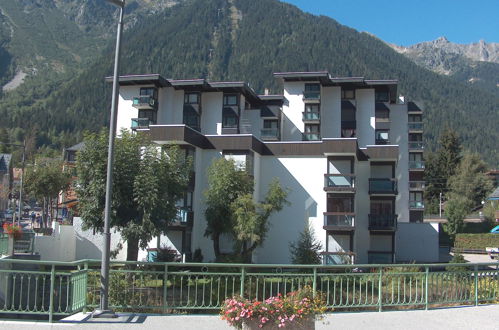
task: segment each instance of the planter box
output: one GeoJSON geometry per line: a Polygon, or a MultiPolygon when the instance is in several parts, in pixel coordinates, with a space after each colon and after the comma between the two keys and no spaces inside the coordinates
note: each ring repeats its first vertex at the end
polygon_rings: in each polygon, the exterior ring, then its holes
{"type": "Polygon", "coordinates": [[[256,320],[252,320],[244,321],[242,330],[262,330],[260,329],[269,330],[278,330],[282,329],[293,330],[315,330],[315,318],[305,318],[307,319],[296,320],[290,323],[288,322],[284,328],[279,328],[277,324],[273,323],[266,323],[261,329],[259,326],[259,322],[256,320]]]}

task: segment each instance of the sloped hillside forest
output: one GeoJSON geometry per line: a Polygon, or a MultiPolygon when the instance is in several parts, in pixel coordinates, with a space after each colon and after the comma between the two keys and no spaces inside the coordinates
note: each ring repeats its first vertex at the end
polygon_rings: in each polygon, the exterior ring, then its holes
{"type": "MultiPolygon", "coordinates": [[[[399,93],[418,103],[425,112],[425,139],[429,150],[435,148],[438,136],[445,127],[453,128],[459,135],[466,150],[479,152],[492,168],[499,165],[498,139],[499,135],[499,92],[469,87],[451,78],[423,69],[376,38],[341,25],[331,18],[304,13],[294,6],[274,0],[185,0],[174,6],[168,5],[139,13],[137,7],[148,5],[145,1],[127,1],[126,28],[123,37],[121,74],[159,73],[168,78],[207,78],[211,80],[245,80],[260,94],[266,88],[279,93],[281,88],[272,76],[272,72],[328,70],[333,76],[361,76],[371,79],[399,79],[399,93]]],[[[32,49],[23,51],[33,53],[31,66],[40,56],[46,59],[53,57],[45,68],[38,66],[37,73],[28,75],[24,83],[13,91],[3,92],[0,102],[0,126],[8,130],[11,140],[30,139],[34,148],[47,147],[57,149],[78,142],[85,130],[98,130],[108,123],[111,86],[104,81],[104,77],[112,75],[117,10],[111,6],[99,7],[94,0],[94,8],[87,6],[87,14],[95,9],[94,21],[85,23],[84,17],[78,20],[67,15],[56,26],[46,30],[50,37],[43,35],[37,37],[52,41],[34,43],[32,49]],[[66,44],[56,53],[43,47],[66,44]],[[66,29],[63,23],[72,24],[79,23],[66,29]]],[[[20,66],[27,66],[26,61],[16,63],[16,56],[24,50],[12,44],[13,36],[2,28],[0,52],[2,83],[12,77],[20,66]]],[[[78,4],[73,0],[61,0],[67,7],[68,12],[78,4]]],[[[5,8],[7,1],[3,0],[0,4],[3,10],[2,20],[6,21],[5,8]]],[[[45,22],[44,27],[51,17],[40,15],[45,22]]]]}

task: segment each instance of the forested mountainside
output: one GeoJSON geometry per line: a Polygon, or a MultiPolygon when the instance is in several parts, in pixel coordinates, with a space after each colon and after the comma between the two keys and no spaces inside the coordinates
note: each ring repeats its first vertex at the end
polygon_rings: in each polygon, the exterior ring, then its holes
{"type": "Polygon", "coordinates": [[[452,43],[443,36],[433,41],[423,42],[407,47],[391,45],[395,50],[405,55],[419,65],[435,72],[449,76],[465,84],[473,87],[480,88],[499,95],[499,43],[487,43],[482,41],[470,44],[460,44],[452,43]]]}
{"type": "MultiPolygon", "coordinates": [[[[133,26],[124,33],[123,40],[121,74],[159,73],[168,78],[207,78],[211,80],[245,80],[259,93],[266,87],[278,93],[281,89],[272,72],[328,70],[333,76],[363,76],[370,79],[400,79],[399,91],[409,99],[416,101],[425,111],[425,139],[431,149],[441,130],[447,125],[456,129],[462,138],[464,146],[470,150],[479,152],[492,165],[499,165],[499,154],[497,148],[499,120],[498,111],[499,97],[492,93],[467,86],[422,68],[381,41],[365,33],[361,33],[339,24],[331,18],[306,14],[294,6],[274,0],[188,0],[178,5],[132,21],[133,26]]],[[[104,77],[112,74],[113,48],[112,42],[96,60],[57,89],[48,84],[37,83],[35,78],[2,98],[0,105],[1,122],[13,131],[37,134],[37,145],[54,143],[58,145],[76,142],[83,130],[97,130],[108,122],[111,87],[104,82],[104,77]]]]}

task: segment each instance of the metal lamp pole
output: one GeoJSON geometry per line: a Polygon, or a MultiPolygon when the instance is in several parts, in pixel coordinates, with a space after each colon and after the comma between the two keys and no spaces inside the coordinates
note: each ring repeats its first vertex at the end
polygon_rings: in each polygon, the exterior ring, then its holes
{"type": "Polygon", "coordinates": [[[104,217],[104,247],[102,255],[101,272],[100,307],[93,313],[93,317],[99,317],[103,318],[116,317],[115,313],[109,309],[109,279],[110,257],[110,222],[112,194],[112,182],[114,155],[114,144],[117,118],[118,96],[118,74],[120,54],[122,29],[123,25],[123,17],[125,4],[125,0],[105,0],[119,7],[120,7],[119,21],[117,31],[117,36],[115,54],[113,84],[110,123],[109,133],[108,156],[106,184],[105,208],[104,217]]]}

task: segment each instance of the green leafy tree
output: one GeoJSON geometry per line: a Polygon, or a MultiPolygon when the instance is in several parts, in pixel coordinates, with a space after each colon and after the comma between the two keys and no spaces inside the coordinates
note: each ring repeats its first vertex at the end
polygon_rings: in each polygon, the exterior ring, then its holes
{"type": "Polygon", "coordinates": [[[456,234],[462,232],[464,225],[464,219],[472,206],[469,201],[463,198],[455,198],[450,200],[446,203],[445,210],[445,215],[447,219],[447,223],[444,224],[444,229],[449,236],[452,243],[455,238],[456,234]]]}
{"type": "Polygon", "coordinates": [[[290,249],[291,259],[293,264],[320,264],[321,260],[320,251],[322,250],[322,246],[320,242],[316,241],[314,237],[314,230],[309,224],[300,235],[299,239],[297,241],[290,244],[290,249]]]}
{"type": "Polygon", "coordinates": [[[207,223],[205,235],[213,240],[215,257],[219,260],[221,256],[220,247],[220,235],[229,234],[234,240],[234,255],[239,256],[245,261],[249,261],[255,248],[263,244],[269,228],[268,219],[272,214],[281,210],[286,203],[287,192],[282,188],[277,180],[271,182],[266,196],[262,202],[255,202],[253,198],[253,179],[246,171],[238,169],[232,160],[221,158],[213,161],[208,171],[208,188],[205,192],[207,208],[205,212],[207,223]]]}
{"type": "Polygon", "coordinates": [[[46,227],[46,222],[47,208],[52,201],[57,198],[60,192],[66,190],[69,186],[71,178],[68,173],[63,172],[62,162],[60,160],[50,159],[38,159],[33,167],[27,167],[26,172],[25,189],[28,194],[43,203],[43,223],[46,227]]]}
{"type": "Polygon", "coordinates": [[[6,129],[2,127],[0,127],[0,153],[9,153],[10,149],[9,145],[6,144],[9,143],[9,137],[8,133],[6,129]]]}
{"type": "MultiPolygon", "coordinates": [[[[185,159],[177,147],[172,147],[161,149],[141,135],[137,135],[123,130],[120,137],[116,139],[113,178],[113,189],[111,219],[111,226],[119,230],[123,238],[127,243],[127,260],[137,260],[139,247],[145,248],[152,238],[161,234],[165,234],[168,224],[176,218],[177,211],[176,202],[182,198],[187,188],[190,172],[192,165],[190,159],[185,159]]],[[[107,133],[103,130],[100,134],[92,133],[85,137],[85,147],[77,154],[77,174],[78,178],[76,191],[79,201],[79,211],[86,228],[93,228],[99,230],[103,229],[107,157],[107,133]]]]}

